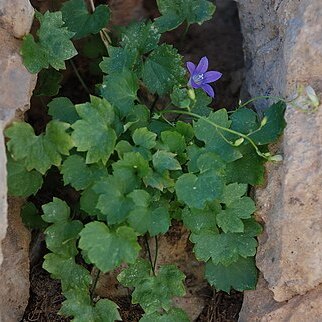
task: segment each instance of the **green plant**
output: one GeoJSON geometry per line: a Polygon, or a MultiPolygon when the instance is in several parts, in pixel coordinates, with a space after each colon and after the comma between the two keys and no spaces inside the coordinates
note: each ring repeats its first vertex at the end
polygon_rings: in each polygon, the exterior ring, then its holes
{"type": "Polygon", "coordinates": [[[254,220],[255,203],[246,195],[250,186],[264,183],[264,163],[268,160],[278,160],[280,156],[271,156],[266,145],[277,140],[285,127],[283,102],[275,103],[267,109],[262,120],[252,110],[242,106],[230,113],[223,109],[214,112],[208,106],[212,101],[201,88],[193,89],[187,86],[188,77],[180,56],[175,48],[166,44],[159,44],[161,33],[175,28],[181,24],[201,23],[210,18],[216,8],[208,1],[158,0],[161,17],[152,22],[137,22],[124,29],[118,46],[112,46],[104,28],[110,18],[107,6],[99,6],[92,14],[88,13],[83,0],[66,1],[60,12],[35,13],[40,23],[36,42],[31,34],[25,37],[21,50],[25,65],[33,74],[51,66],[42,77],[45,88],[38,90],[38,94],[56,95],[59,89],[57,70],[65,68],[65,61],[78,54],[72,40],[100,32],[109,53],[99,65],[105,75],[96,95],[91,95],[89,102],[75,105],[66,97],[54,98],[48,105],[48,113],[52,118],[43,134],[37,135],[30,124],[16,121],[6,131],[8,154],[8,185],[10,194],[25,197],[36,193],[43,185],[43,176],[55,166],[61,175],[65,185],[70,185],[79,195],[77,202],[70,205],[58,198],[42,206],[43,214],[40,218],[30,204],[23,210],[23,219],[29,227],[45,228],[46,242],[49,253],[45,255],[43,267],[55,278],[60,279],[65,300],[60,312],[76,321],[112,321],[121,319],[116,305],[110,299],[94,299],[95,280],[90,271],[110,272],[125,263],[127,267],[118,276],[119,282],[133,289],[132,301],[141,305],[145,313],[140,321],[188,321],[187,314],[171,305],[171,298],[184,295],[184,274],[174,265],[155,266],[157,253],[147,259],[139,257],[141,246],[137,237],[156,238],[170,229],[172,218],[182,222],[190,231],[196,259],[206,262],[206,278],[216,289],[225,291],[254,289],[257,275],[254,259],[257,244],[256,237],[261,231],[261,226],[254,220]],[[166,106],[161,110],[154,110],[158,97],[163,97],[166,106]],[[144,98],[138,94],[139,89],[151,93],[144,98]],[[172,120],[179,115],[185,115],[186,121],[172,120]],[[153,102],[146,97],[154,97],[153,102]]]}

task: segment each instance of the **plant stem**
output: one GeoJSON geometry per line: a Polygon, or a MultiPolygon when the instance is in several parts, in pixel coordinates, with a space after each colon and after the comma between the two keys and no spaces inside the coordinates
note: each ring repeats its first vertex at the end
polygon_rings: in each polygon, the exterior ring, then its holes
{"type": "Polygon", "coordinates": [[[159,248],[158,243],[158,239],[156,235],[155,238],[155,254],[153,266],[154,267],[154,271],[155,271],[157,262],[158,252],[158,246],[159,248]]]}
{"type": "Polygon", "coordinates": [[[73,61],[71,60],[70,59],[70,63],[73,69],[76,76],[80,82],[82,86],[89,95],[90,93],[90,92],[88,88],[80,74],[77,69],[73,61]]]}
{"type": "Polygon", "coordinates": [[[152,257],[151,253],[150,248],[147,237],[148,236],[144,235],[144,238],[146,246],[148,253],[148,255],[152,271],[152,272],[155,277],[155,269],[152,261],[152,257]]]}
{"type": "Polygon", "coordinates": [[[183,47],[183,43],[188,32],[190,26],[189,22],[188,24],[187,22],[184,30],[180,38],[179,45],[180,49],[181,48],[183,47]]]}
{"type": "Polygon", "coordinates": [[[276,96],[271,96],[267,95],[265,96],[258,96],[253,98],[238,106],[238,108],[240,108],[246,106],[251,103],[257,100],[263,99],[267,99],[271,98],[272,99],[276,99],[282,101],[286,103],[290,103],[290,101],[286,101],[286,100],[280,97],[276,96]]]}
{"type": "Polygon", "coordinates": [[[219,125],[211,121],[204,117],[194,113],[185,111],[173,110],[164,110],[159,112],[162,114],[160,115],[168,113],[182,114],[191,116],[202,120],[213,126],[218,130],[219,129],[226,132],[236,135],[243,138],[249,142],[253,147],[258,155],[263,158],[267,159],[269,158],[262,153],[260,151],[256,145],[253,140],[246,135],[228,128],[219,125]]]}
{"type": "MultiPolygon", "coordinates": [[[[107,32],[103,29],[99,31],[101,39],[104,44],[106,48],[107,50],[109,46],[109,45],[111,42],[111,40],[107,32]]],[[[93,2],[93,0],[89,0],[90,8],[91,6],[92,14],[95,10],[94,0],[93,2]]]]}
{"type": "Polygon", "coordinates": [[[151,107],[151,111],[154,111],[155,106],[159,98],[159,96],[157,93],[156,95],[153,102],[152,103],[151,107]]]}
{"type": "Polygon", "coordinates": [[[93,300],[94,292],[99,278],[101,271],[95,267],[93,268],[97,271],[96,272],[93,282],[92,286],[90,290],[90,297],[93,302],[93,300]]]}

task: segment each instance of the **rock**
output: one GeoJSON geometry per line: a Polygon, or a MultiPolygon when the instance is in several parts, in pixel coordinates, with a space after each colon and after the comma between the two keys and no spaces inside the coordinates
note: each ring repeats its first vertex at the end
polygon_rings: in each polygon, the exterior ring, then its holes
{"type": "Polygon", "coordinates": [[[316,322],[320,322],[322,314],[322,285],[304,295],[295,297],[288,301],[282,302],[276,302],[273,297],[273,293],[269,290],[268,291],[267,283],[261,275],[259,280],[257,290],[246,292],[244,296],[244,304],[239,316],[239,322],[267,322],[271,321],[274,322],[278,321],[293,322],[305,321],[316,322]]]}
{"type": "Polygon", "coordinates": [[[29,73],[23,65],[19,52],[21,42],[15,38],[20,38],[29,31],[33,17],[33,11],[29,1],[25,0],[12,1],[0,0],[0,86],[1,90],[0,101],[0,180],[0,263],[0,321],[15,322],[21,319],[29,298],[29,249],[30,235],[28,231],[23,225],[20,218],[20,210],[23,200],[15,198],[10,198],[7,204],[6,171],[6,156],[3,132],[4,128],[16,117],[21,117],[23,112],[29,108],[29,102],[36,80],[36,76],[29,73]]]}
{"type": "Polygon", "coordinates": [[[3,256],[3,261],[0,267],[0,276],[1,280],[0,291],[0,321],[7,322],[16,322],[21,320],[25,309],[28,303],[29,295],[29,253],[30,233],[24,226],[21,220],[20,213],[24,200],[16,198],[9,198],[8,203],[8,226],[6,236],[1,245],[3,256]]]}
{"type": "Polygon", "coordinates": [[[0,29],[0,87],[2,90],[0,98],[0,118],[4,123],[6,125],[14,118],[17,110],[20,117],[29,107],[31,94],[36,82],[36,75],[30,74],[23,64],[21,56],[19,54],[21,42],[13,37],[4,29],[0,29]]]}
{"type": "MultiPolygon", "coordinates": [[[[320,321],[322,315],[321,308],[322,256],[322,199],[321,195],[322,181],[322,106],[315,112],[300,110],[289,104],[286,114],[287,127],[279,149],[285,156],[282,164],[271,164],[267,166],[268,173],[267,186],[257,188],[255,194],[258,209],[257,216],[264,224],[264,233],[260,236],[257,258],[257,265],[262,273],[266,283],[259,281],[256,292],[246,292],[240,321],[320,321]]],[[[322,90],[322,26],[320,22],[322,14],[322,4],[320,0],[312,0],[297,1],[287,0],[274,2],[267,0],[254,1],[238,0],[239,11],[243,35],[246,64],[246,76],[245,87],[251,96],[266,95],[280,96],[284,97],[293,95],[298,84],[311,85],[319,95],[322,90]]],[[[258,101],[255,105],[258,110],[264,110],[272,101],[258,101]]]]}
{"type": "Polygon", "coordinates": [[[33,19],[34,10],[29,1],[27,0],[16,0],[14,1],[0,0],[0,28],[4,29],[14,37],[19,39],[23,37],[24,35],[28,33],[31,27],[33,19]]]}
{"type": "Polygon", "coordinates": [[[257,264],[268,283],[270,288],[274,293],[274,298],[278,301],[285,301],[298,294],[304,294],[318,285],[322,282],[322,218],[321,214],[322,206],[321,190],[322,186],[322,162],[321,158],[322,148],[322,108],[315,113],[309,114],[290,108],[286,114],[288,124],[284,134],[283,144],[284,158],[283,165],[276,169],[277,166],[270,166],[268,170],[268,184],[266,188],[256,190],[256,202],[261,208],[258,213],[265,225],[265,234],[259,238],[260,245],[258,249],[257,264]]]}

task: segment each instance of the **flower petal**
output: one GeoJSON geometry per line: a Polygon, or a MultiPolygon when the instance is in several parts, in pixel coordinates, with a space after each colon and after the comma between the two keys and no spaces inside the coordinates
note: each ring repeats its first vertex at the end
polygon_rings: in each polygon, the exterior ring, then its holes
{"type": "Polygon", "coordinates": [[[190,86],[195,89],[198,88],[202,87],[201,86],[201,84],[199,85],[195,83],[192,77],[190,77],[188,84],[190,86]]]}
{"type": "Polygon", "coordinates": [[[201,88],[211,97],[214,98],[215,95],[214,92],[213,88],[211,86],[207,84],[203,84],[202,86],[201,84],[201,88]]]}
{"type": "Polygon", "coordinates": [[[206,72],[208,68],[208,59],[205,55],[204,57],[202,57],[195,70],[194,69],[194,74],[202,74],[206,72]]]}
{"type": "Polygon", "coordinates": [[[222,75],[223,74],[217,71],[209,71],[205,73],[204,76],[203,82],[205,83],[209,83],[214,82],[221,78],[222,75]]]}
{"type": "Polygon", "coordinates": [[[186,65],[191,75],[193,74],[196,68],[196,65],[195,64],[191,62],[187,62],[186,65]]]}

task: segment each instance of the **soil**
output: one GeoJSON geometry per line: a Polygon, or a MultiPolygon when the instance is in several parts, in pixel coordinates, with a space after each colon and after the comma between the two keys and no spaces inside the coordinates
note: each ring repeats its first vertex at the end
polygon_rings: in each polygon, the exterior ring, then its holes
{"type": "MultiPolygon", "coordinates": [[[[231,0],[217,0],[217,10],[212,20],[200,26],[192,26],[182,43],[181,39],[182,29],[164,35],[164,40],[175,45],[187,61],[198,62],[201,57],[207,56],[210,63],[209,70],[217,70],[223,73],[223,78],[215,84],[216,98],[213,102],[212,108],[217,109],[223,107],[231,109],[237,106],[243,77],[243,66],[242,37],[240,31],[237,8],[235,2],[231,0]]],[[[51,279],[48,273],[42,269],[42,257],[46,251],[43,239],[38,233],[34,232],[35,247],[31,249],[32,267],[30,275],[31,286],[29,303],[21,322],[38,321],[42,322],[71,321],[67,318],[64,318],[57,314],[64,299],[61,294],[60,283],[56,280],[51,279]]],[[[223,292],[215,292],[211,287],[202,285],[196,290],[195,284],[193,290],[205,303],[204,308],[194,322],[230,322],[237,321],[243,298],[243,293],[232,291],[230,295],[223,292]]],[[[140,5],[141,1],[134,0],[115,1],[110,0],[111,4],[126,7],[119,11],[119,22],[124,24],[133,18],[138,18],[144,13],[145,17],[153,18],[158,15],[155,1],[145,0],[140,10],[133,10],[140,5]]],[[[32,109],[27,113],[26,118],[35,128],[37,132],[41,132],[48,120],[45,107],[49,98],[32,98],[32,109]]],[[[187,234],[178,223],[175,223],[170,231],[163,239],[174,249],[181,249],[178,245],[182,245],[182,250],[190,259],[192,247],[187,238],[187,234]]],[[[134,322],[139,320],[143,312],[139,306],[131,304],[131,299],[129,295],[110,298],[120,306],[120,313],[124,322],[134,322]]],[[[66,95],[71,98],[74,103],[84,102],[88,98],[77,78],[73,73],[67,71],[64,75],[63,84],[69,84],[68,92],[60,92],[60,96],[66,95]]],[[[58,197],[62,195],[72,203],[75,196],[69,191],[63,188],[61,183],[57,182],[55,191],[48,191],[51,189],[43,189],[33,200],[38,206],[50,200],[53,195],[58,197]]],[[[33,5],[42,12],[51,8],[54,2],[57,7],[57,1],[47,0],[33,0],[33,5]]],[[[87,73],[86,66],[82,58],[77,58],[73,60],[80,73],[86,77],[87,73]]],[[[92,74],[89,78],[85,80],[91,89],[99,81],[99,77],[92,74]]],[[[184,273],[189,273],[188,267],[182,267],[184,273]]],[[[105,1],[95,1],[101,3],[105,1]]]]}

